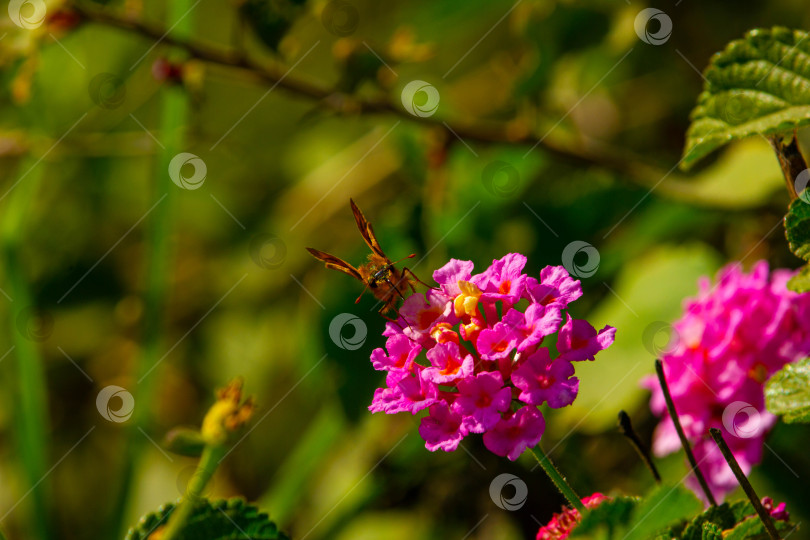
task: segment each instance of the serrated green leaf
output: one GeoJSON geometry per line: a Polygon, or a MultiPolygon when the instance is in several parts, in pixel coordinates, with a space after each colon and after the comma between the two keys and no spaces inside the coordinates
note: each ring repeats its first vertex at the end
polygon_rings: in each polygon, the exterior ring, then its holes
{"type": "MultiPolygon", "coordinates": [[[[724,540],[769,540],[770,536],[766,532],[764,525],[757,517],[752,517],[743,521],[730,531],[727,531],[724,540]]],[[[776,521],[774,524],[778,533],[785,533],[794,530],[796,526],[788,522],[780,521],[776,521]]]]}
{"type": "Polygon", "coordinates": [[[805,265],[801,270],[788,281],[786,286],[790,290],[798,293],[802,293],[810,291],[810,265],[805,265]]]}
{"type": "MultiPolygon", "coordinates": [[[[252,540],[290,540],[287,535],[279,531],[276,525],[268,518],[267,514],[261,512],[254,506],[247,504],[243,499],[233,498],[233,499],[211,501],[207,499],[201,499],[195,503],[193,512],[177,540],[234,540],[248,538],[252,540]]],[[[142,517],[137,525],[128,531],[125,540],[148,540],[150,536],[164,527],[175,508],[175,503],[167,503],[157,510],[142,517]]]]}
{"type": "Polygon", "coordinates": [[[784,421],[790,423],[810,423],[810,359],[806,359],[787,365],[769,379],[766,384],[765,390],[766,406],[769,412],[782,416],[784,421]]]}
{"type": "Polygon", "coordinates": [[[648,540],[652,538],[663,540],[678,538],[674,533],[676,524],[689,519],[702,509],[702,504],[691,492],[680,486],[662,486],[654,489],[649,495],[642,499],[623,497],[605,502],[596,508],[587,512],[572,533],[571,538],[608,539],[619,538],[623,540],[648,540]]]}
{"type": "Polygon", "coordinates": [[[726,528],[731,528],[749,517],[754,515],[756,512],[750,501],[746,500],[742,500],[731,504],[730,509],[733,515],[733,522],[726,528]]]}
{"type": "Polygon", "coordinates": [[[731,529],[738,523],[755,513],[753,506],[747,500],[735,502],[731,504],[725,503],[718,506],[710,507],[701,514],[693,519],[683,530],[678,536],[682,540],[702,540],[703,536],[703,526],[707,523],[712,523],[718,526],[723,530],[731,529]]]}
{"type": "Polygon", "coordinates": [[[691,116],[692,122],[688,130],[681,168],[687,170],[698,160],[717,148],[731,141],[757,134],[769,135],[790,132],[798,127],[810,124],[810,43],[806,32],[779,27],[768,29],[758,29],[748,32],[744,39],[732,41],[723,51],[714,55],[704,73],[706,82],[691,116]]]}
{"type": "Polygon", "coordinates": [[[722,540],[723,536],[722,535],[723,529],[717,525],[713,523],[704,523],[702,529],[702,533],[701,540],[722,540]]]}
{"type": "Polygon", "coordinates": [[[660,486],[655,489],[636,506],[626,533],[622,538],[626,540],[644,540],[655,537],[656,534],[670,527],[676,522],[688,520],[702,509],[702,504],[692,492],[679,485],[674,487],[668,486],[660,486]]]}
{"type": "Polygon", "coordinates": [[[572,532],[571,538],[599,538],[599,532],[604,537],[611,531],[620,530],[628,523],[633,510],[639,501],[637,497],[616,497],[611,500],[602,502],[599,506],[586,512],[581,521],[572,532]]]}
{"type": "Polygon", "coordinates": [[[788,241],[790,250],[797,256],[807,261],[810,261],[810,204],[804,201],[803,197],[795,199],[791,202],[786,216],[784,220],[785,233],[788,241]]]}

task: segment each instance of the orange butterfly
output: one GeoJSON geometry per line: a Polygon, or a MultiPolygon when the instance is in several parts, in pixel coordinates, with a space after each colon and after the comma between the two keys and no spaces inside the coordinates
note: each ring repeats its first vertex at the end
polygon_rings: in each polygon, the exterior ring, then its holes
{"type": "MultiPolygon", "coordinates": [[[[326,268],[337,270],[349,275],[363,282],[366,286],[363,291],[369,289],[383,304],[379,312],[383,314],[394,307],[397,301],[397,296],[404,299],[408,288],[415,293],[414,282],[422,283],[411,270],[405,267],[401,271],[394,266],[400,261],[393,262],[385,255],[374,233],[372,226],[351,198],[351,206],[358,228],[366,243],[372,252],[368,257],[368,262],[356,267],[333,255],[311,248],[306,248],[314,257],[325,263],[326,268]]],[[[400,260],[416,257],[414,253],[400,260]]],[[[362,292],[356,303],[362,297],[362,292]]]]}

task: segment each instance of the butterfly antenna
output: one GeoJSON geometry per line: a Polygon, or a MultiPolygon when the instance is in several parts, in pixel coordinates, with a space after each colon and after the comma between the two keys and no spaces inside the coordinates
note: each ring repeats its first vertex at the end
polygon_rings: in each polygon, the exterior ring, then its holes
{"type": "Polygon", "coordinates": [[[417,254],[413,253],[409,255],[391,263],[391,265],[395,265],[407,259],[410,259],[415,257],[416,255],[417,254]]]}

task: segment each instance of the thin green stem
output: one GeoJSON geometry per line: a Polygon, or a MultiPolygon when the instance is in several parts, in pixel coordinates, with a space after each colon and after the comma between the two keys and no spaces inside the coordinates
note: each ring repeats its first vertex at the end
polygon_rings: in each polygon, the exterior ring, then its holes
{"type": "Polygon", "coordinates": [[[550,459],[545,453],[539,445],[534,448],[529,450],[532,454],[563,496],[567,499],[572,506],[580,512],[584,512],[586,508],[579,497],[550,459]]]}
{"type": "Polygon", "coordinates": [[[189,482],[185,493],[176,509],[172,512],[165,530],[161,536],[162,540],[174,540],[179,535],[193,511],[195,503],[202,498],[203,491],[215,472],[219,463],[226,454],[226,447],[222,445],[206,445],[196,470],[189,482]]]}
{"type": "Polygon", "coordinates": [[[653,461],[648,449],[642,442],[633,428],[631,420],[628,414],[622,409],[618,415],[620,431],[626,437],[649,470],[658,484],[661,484],[661,477],[653,461]]]}
{"type": "Polygon", "coordinates": [[[771,540],[780,540],[779,535],[769,514],[763,506],[753,487],[746,477],[733,454],[724,439],[720,430],[716,428],[710,428],[710,434],[718,446],[723,456],[755,509],[767,532],[771,540]]]}
{"type": "Polygon", "coordinates": [[[164,317],[170,267],[170,241],[172,197],[173,185],[168,175],[168,164],[172,157],[180,151],[179,131],[182,126],[182,120],[178,118],[177,107],[185,108],[186,99],[180,88],[169,88],[164,96],[161,113],[161,134],[165,134],[165,149],[157,160],[155,176],[157,180],[152,198],[154,206],[147,234],[148,253],[146,287],[144,302],[143,353],[137,368],[137,386],[133,392],[136,402],[141,404],[135,411],[128,430],[121,484],[113,518],[116,524],[111,528],[120,536],[125,525],[121,520],[125,519],[133,486],[134,473],[147,441],[137,427],[149,432],[150,426],[149,414],[155,393],[156,373],[152,370],[160,359],[163,342],[164,317]]]}
{"type": "Polygon", "coordinates": [[[656,359],[655,364],[656,372],[665,398],[667,409],[672,420],[679,438],[683,447],[692,470],[696,476],[701,487],[705,495],[711,506],[717,506],[716,501],[701,470],[700,470],[688,440],[685,435],[679,420],[678,414],[671,396],[663,369],[663,365],[660,359],[656,359]]]}
{"type": "Polygon", "coordinates": [[[16,392],[15,422],[17,445],[26,485],[30,486],[30,504],[28,508],[29,534],[43,540],[51,538],[48,505],[48,483],[42,481],[46,474],[49,449],[47,402],[47,386],[41,357],[36,344],[21,325],[27,322],[19,317],[34,316],[34,308],[20,254],[26,216],[30,215],[31,207],[45,170],[45,165],[39,164],[32,156],[21,161],[20,170],[26,172],[20,177],[19,184],[10,191],[8,200],[4,208],[0,231],[2,246],[2,262],[8,282],[8,290],[16,305],[27,311],[18,310],[11,320],[16,381],[13,386],[16,392]]]}
{"type": "MultiPolygon", "coordinates": [[[[139,430],[150,431],[150,405],[154,400],[157,377],[154,369],[162,357],[164,319],[170,269],[170,244],[173,195],[178,188],[174,185],[168,173],[169,163],[174,156],[186,150],[184,142],[184,129],[187,123],[189,108],[189,101],[185,88],[168,84],[162,93],[159,134],[163,148],[155,163],[155,186],[152,200],[154,205],[147,235],[147,279],[144,303],[143,352],[137,368],[137,386],[133,392],[136,402],[141,404],[135,411],[129,427],[119,489],[113,512],[110,529],[117,537],[121,537],[126,527],[125,519],[133,491],[135,473],[147,441],[139,430]]],[[[172,31],[173,35],[184,35],[190,31],[192,19],[190,0],[179,0],[168,4],[167,18],[172,21],[181,21],[172,31]]],[[[182,61],[188,54],[175,51],[172,55],[172,61],[182,61]]]]}

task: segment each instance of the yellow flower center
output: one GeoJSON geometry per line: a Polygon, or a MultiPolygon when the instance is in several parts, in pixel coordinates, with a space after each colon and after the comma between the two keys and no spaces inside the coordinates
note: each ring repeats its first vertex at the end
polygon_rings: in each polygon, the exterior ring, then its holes
{"type": "Polygon", "coordinates": [[[458,285],[461,292],[454,300],[454,306],[456,317],[463,318],[464,316],[471,317],[477,316],[478,312],[477,307],[482,291],[474,284],[467,281],[459,280],[458,285]]]}

